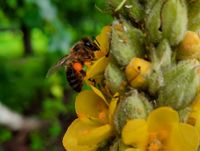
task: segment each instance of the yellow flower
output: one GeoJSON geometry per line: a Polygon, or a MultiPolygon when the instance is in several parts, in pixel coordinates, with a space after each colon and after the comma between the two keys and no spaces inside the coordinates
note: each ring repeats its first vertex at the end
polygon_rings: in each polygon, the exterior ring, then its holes
{"type": "Polygon", "coordinates": [[[108,64],[110,60],[110,57],[106,55],[110,54],[109,53],[109,42],[111,31],[111,27],[109,26],[105,26],[102,30],[100,34],[96,37],[97,42],[99,43],[100,51],[96,51],[95,53],[95,57],[97,60],[93,62],[93,64],[88,66],[87,73],[86,71],[86,76],[84,79],[87,85],[89,85],[95,93],[96,93],[108,104],[105,98],[102,94],[98,87],[97,89],[95,84],[101,83],[104,76],[104,72],[106,67],[108,64]]]}
{"type": "Polygon", "coordinates": [[[109,50],[109,43],[111,42],[109,42],[111,31],[111,26],[104,26],[104,27],[101,32],[96,38],[96,39],[98,42],[100,46],[98,47],[100,47],[100,51],[96,51],[95,54],[95,56],[96,58],[100,58],[106,55],[107,55],[107,54],[109,50]]]}
{"type": "Polygon", "coordinates": [[[187,122],[187,123],[196,127],[198,131],[198,132],[200,136],[200,94],[198,94],[195,99],[193,104],[192,105],[192,109],[188,117],[187,122]]]}
{"type": "Polygon", "coordinates": [[[178,59],[187,59],[200,58],[200,38],[197,33],[191,31],[187,31],[183,40],[180,44],[180,45],[177,51],[177,55],[178,59]]]}
{"type": "Polygon", "coordinates": [[[128,80],[131,86],[134,86],[132,87],[137,88],[144,87],[145,83],[145,77],[150,73],[151,69],[151,63],[143,59],[139,58],[133,58],[127,66],[125,72],[128,80]]]}
{"type": "Polygon", "coordinates": [[[87,91],[83,91],[76,97],[75,107],[78,118],[72,122],[64,136],[63,140],[63,144],[65,148],[69,151],[92,151],[97,149],[98,148],[100,143],[106,140],[113,135],[113,116],[115,109],[117,105],[118,97],[115,97],[119,94],[117,94],[113,98],[108,106],[102,98],[94,92],[89,90],[85,90],[87,91]]]}
{"type": "Polygon", "coordinates": [[[90,86],[93,91],[98,95],[108,104],[107,100],[106,100],[101,91],[104,89],[103,86],[103,85],[102,81],[104,77],[104,73],[105,69],[107,66],[110,60],[110,58],[105,56],[103,57],[102,57],[96,61],[95,60],[94,64],[87,69],[85,80],[86,84],[90,86]],[[97,84],[100,84],[101,86],[100,88],[96,88],[97,84]]]}
{"type": "Polygon", "coordinates": [[[151,112],[146,121],[142,119],[137,119],[128,121],[127,123],[124,127],[122,131],[122,138],[125,144],[130,145],[134,148],[130,148],[126,151],[132,150],[145,151],[197,151],[197,150],[199,143],[199,136],[197,130],[192,126],[188,124],[183,123],[179,123],[179,117],[177,112],[172,109],[168,107],[160,107],[151,112]]]}

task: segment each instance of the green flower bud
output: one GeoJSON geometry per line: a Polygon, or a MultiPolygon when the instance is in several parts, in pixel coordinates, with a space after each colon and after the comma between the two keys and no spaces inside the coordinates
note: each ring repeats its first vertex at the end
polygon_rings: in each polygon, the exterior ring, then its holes
{"type": "Polygon", "coordinates": [[[158,0],[147,0],[145,9],[147,14],[150,12],[150,9],[151,11],[153,7],[157,1],[158,0]]]}
{"type": "Polygon", "coordinates": [[[162,10],[161,19],[162,17],[162,25],[163,37],[169,40],[169,41],[171,45],[176,45],[182,40],[187,29],[187,24],[188,20],[187,15],[187,7],[184,0],[168,0],[168,1],[164,3],[162,10]]]}
{"type": "Polygon", "coordinates": [[[166,66],[170,66],[172,63],[172,58],[171,60],[172,55],[172,51],[170,46],[167,40],[162,40],[159,44],[157,48],[152,49],[150,53],[152,65],[153,67],[151,74],[147,77],[148,89],[149,93],[154,96],[157,95],[158,91],[163,84],[164,84],[163,79],[162,69],[168,67],[166,66]]]}
{"type": "Polygon", "coordinates": [[[119,65],[124,66],[128,64],[133,57],[139,57],[143,55],[144,53],[144,36],[142,32],[138,29],[132,26],[128,23],[124,21],[123,20],[123,24],[118,24],[113,25],[112,32],[111,49],[111,53],[117,61],[119,65]]]}
{"type": "Polygon", "coordinates": [[[167,40],[166,39],[161,41],[156,49],[155,51],[155,49],[151,51],[151,61],[153,65],[153,68],[157,70],[159,70],[161,68],[171,65],[172,61],[171,56],[172,58],[172,51],[170,46],[167,40]]]}
{"type": "Polygon", "coordinates": [[[114,93],[119,92],[123,90],[126,79],[124,73],[113,63],[109,63],[105,70],[105,78],[106,84],[110,90],[114,93]]]}
{"type": "Polygon", "coordinates": [[[187,8],[185,2],[182,0],[176,0],[156,1],[156,2],[152,0],[148,5],[149,9],[149,13],[147,10],[148,15],[147,16],[146,27],[149,34],[150,40],[155,43],[157,43],[162,39],[166,39],[169,41],[170,45],[176,45],[182,40],[187,28],[187,24],[188,20],[187,19],[187,8]]]}
{"type": "Polygon", "coordinates": [[[191,106],[189,107],[187,107],[183,109],[178,112],[179,113],[180,121],[184,123],[186,123],[188,119],[189,115],[190,114],[192,110],[191,106]]]}
{"type": "Polygon", "coordinates": [[[149,10],[146,22],[146,27],[148,31],[148,35],[151,41],[155,43],[159,42],[162,37],[162,33],[160,29],[161,29],[161,21],[160,14],[162,6],[164,2],[164,1],[159,0],[159,1],[156,2],[156,3],[152,1],[150,1],[148,5],[149,9],[149,10]]]}
{"type": "Polygon", "coordinates": [[[147,83],[148,87],[148,90],[151,95],[156,96],[161,86],[162,87],[164,84],[163,75],[161,70],[153,70],[149,76],[148,76],[147,80],[148,84],[147,83]]]}
{"type": "Polygon", "coordinates": [[[127,14],[123,8],[125,4],[122,3],[122,0],[108,0],[108,4],[109,8],[113,11],[112,12],[116,13],[116,12],[121,14],[122,16],[126,17],[127,15],[127,14]]]}
{"type": "Polygon", "coordinates": [[[111,9],[114,13],[118,13],[121,14],[124,18],[134,20],[136,22],[138,22],[144,18],[145,12],[142,4],[145,2],[141,2],[141,3],[137,0],[125,0],[127,1],[119,0],[109,0],[109,2],[108,3],[111,9]]]}
{"type": "Polygon", "coordinates": [[[125,10],[130,18],[131,19],[136,21],[134,22],[138,22],[144,18],[145,12],[143,7],[139,2],[138,0],[128,0],[126,5],[124,7],[125,10]]]}
{"type": "Polygon", "coordinates": [[[160,88],[158,96],[158,105],[161,106],[170,106],[178,110],[182,109],[191,104],[196,94],[197,90],[199,86],[199,77],[195,69],[196,64],[190,61],[182,61],[176,65],[164,71],[163,72],[164,84],[165,85],[160,88]]]}
{"type": "Polygon", "coordinates": [[[123,127],[126,123],[127,120],[132,119],[138,119],[140,118],[145,119],[150,111],[153,109],[152,105],[143,95],[138,93],[137,90],[131,90],[128,95],[123,98],[122,99],[119,104],[114,116],[114,123],[116,130],[120,133],[123,127]]]}
{"type": "Polygon", "coordinates": [[[195,0],[197,1],[194,1],[190,3],[189,2],[188,11],[188,21],[189,19],[188,23],[188,26],[189,30],[194,31],[200,31],[200,0],[195,0]]]}

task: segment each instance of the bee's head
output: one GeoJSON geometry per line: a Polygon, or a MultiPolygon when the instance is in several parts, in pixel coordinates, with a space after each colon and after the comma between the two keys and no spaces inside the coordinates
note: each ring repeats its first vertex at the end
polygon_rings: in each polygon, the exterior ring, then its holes
{"type": "Polygon", "coordinates": [[[98,43],[96,44],[92,39],[91,39],[87,37],[83,38],[82,40],[84,44],[84,46],[93,51],[97,51],[100,50],[99,46],[97,44],[99,44],[97,40],[96,39],[94,40],[98,43]]]}

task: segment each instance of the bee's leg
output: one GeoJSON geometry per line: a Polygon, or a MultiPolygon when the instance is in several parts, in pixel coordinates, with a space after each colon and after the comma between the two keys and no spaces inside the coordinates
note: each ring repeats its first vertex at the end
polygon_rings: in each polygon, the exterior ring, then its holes
{"type": "MultiPolygon", "coordinates": [[[[110,53],[110,48],[109,48],[107,54],[106,53],[105,57],[108,57],[110,53]]],[[[111,39],[109,42],[109,47],[111,46],[111,39]]]]}
{"type": "Polygon", "coordinates": [[[92,85],[96,86],[96,82],[95,79],[91,78],[87,79],[91,82],[92,82],[92,85]]]}
{"type": "Polygon", "coordinates": [[[110,53],[110,50],[108,50],[107,55],[106,53],[105,57],[108,57],[110,53]]]}
{"type": "Polygon", "coordinates": [[[80,73],[84,78],[86,76],[86,72],[83,70],[81,70],[80,73]]]}

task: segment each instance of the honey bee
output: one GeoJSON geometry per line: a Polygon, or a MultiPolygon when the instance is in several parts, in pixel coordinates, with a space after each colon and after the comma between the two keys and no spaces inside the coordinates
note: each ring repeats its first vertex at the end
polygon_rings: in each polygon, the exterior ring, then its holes
{"type": "Polygon", "coordinates": [[[86,62],[90,62],[95,60],[95,57],[94,52],[100,50],[98,41],[95,38],[94,42],[91,38],[88,37],[84,37],[86,38],[83,38],[72,47],[70,53],[62,58],[54,65],[50,68],[47,74],[47,76],[48,76],[60,69],[62,67],[64,67],[66,72],[66,77],[69,84],[75,91],[80,92],[82,88],[83,84],[83,80],[86,75],[86,73],[83,69],[83,67],[86,62]]]}

